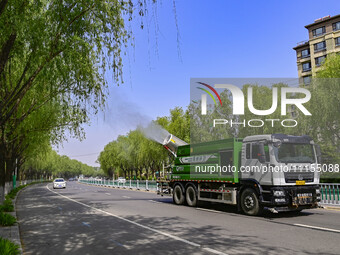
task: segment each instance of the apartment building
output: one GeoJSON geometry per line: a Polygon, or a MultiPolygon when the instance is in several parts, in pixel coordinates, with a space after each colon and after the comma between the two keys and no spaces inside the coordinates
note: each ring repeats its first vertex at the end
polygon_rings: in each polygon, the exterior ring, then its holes
{"type": "Polygon", "coordinates": [[[315,20],[314,23],[305,26],[306,29],[308,29],[309,40],[301,42],[295,47],[293,48],[296,52],[299,82],[301,84],[308,85],[312,76],[314,76],[328,55],[333,54],[340,52],[340,14],[332,17],[328,16],[315,20]]]}

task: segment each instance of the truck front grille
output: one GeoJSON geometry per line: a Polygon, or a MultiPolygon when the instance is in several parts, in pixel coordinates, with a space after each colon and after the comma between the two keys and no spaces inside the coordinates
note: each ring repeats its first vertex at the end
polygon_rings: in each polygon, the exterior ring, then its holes
{"type": "Polygon", "coordinates": [[[306,182],[313,182],[314,178],[314,172],[285,172],[284,174],[285,178],[285,182],[288,183],[294,183],[298,180],[304,180],[306,182]]]}

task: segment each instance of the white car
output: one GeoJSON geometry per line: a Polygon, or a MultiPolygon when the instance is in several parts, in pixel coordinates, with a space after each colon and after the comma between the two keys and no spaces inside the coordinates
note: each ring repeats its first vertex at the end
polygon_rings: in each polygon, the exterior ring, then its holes
{"type": "Polygon", "coordinates": [[[66,181],[62,178],[58,178],[54,180],[53,183],[53,189],[60,188],[66,188],[66,181]]]}
{"type": "Polygon", "coordinates": [[[120,177],[117,179],[118,183],[126,183],[126,179],[124,177],[120,177]]]}

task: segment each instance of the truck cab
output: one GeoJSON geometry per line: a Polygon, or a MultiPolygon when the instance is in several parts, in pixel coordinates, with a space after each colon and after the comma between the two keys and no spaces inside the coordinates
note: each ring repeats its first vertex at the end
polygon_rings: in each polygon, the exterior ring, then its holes
{"type": "Polygon", "coordinates": [[[261,135],[249,136],[243,139],[241,160],[240,175],[241,183],[252,182],[256,183],[258,187],[256,191],[260,204],[274,211],[293,210],[300,210],[304,208],[316,207],[319,200],[320,202],[320,192],[319,185],[320,174],[317,168],[321,162],[320,149],[309,136],[295,136],[280,134],[274,134],[270,135],[261,135]]]}

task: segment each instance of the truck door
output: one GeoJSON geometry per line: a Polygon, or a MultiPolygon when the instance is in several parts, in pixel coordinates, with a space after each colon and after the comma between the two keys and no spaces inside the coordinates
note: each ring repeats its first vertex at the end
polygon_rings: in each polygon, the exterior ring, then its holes
{"type": "Polygon", "coordinates": [[[247,171],[243,170],[241,173],[242,178],[247,178],[254,179],[260,182],[260,184],[267,185],[265,184],[270,185],[272,181],[272,174],[270,171],[266,172],[261,172],[262,168],[261,167],[268,164],[269,160],[269,156],[268,145],[264,145],[260,143],[256,142],[251,142],[253,143],[249,143],[245,144],[245,152],[242,158],[242,165],[247,171]],[[261,155],[261,151],[260,146],[265,146],[265,159],[266,163],[262,163],[258,160],[261,155]]]}

